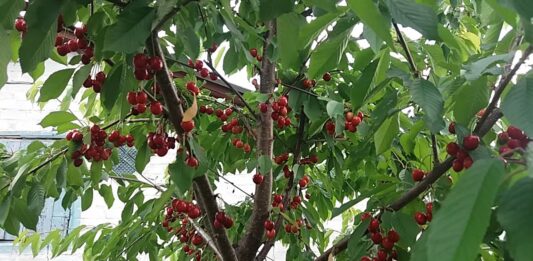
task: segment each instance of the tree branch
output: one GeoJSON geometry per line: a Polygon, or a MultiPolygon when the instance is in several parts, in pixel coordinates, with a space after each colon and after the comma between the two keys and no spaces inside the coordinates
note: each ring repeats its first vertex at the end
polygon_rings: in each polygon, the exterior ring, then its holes
{"type": "Polygon", "coordinates": [[[399,28],[397,23],[393,20],[392,24],[397,34],[398,40],[404,51],[406,55],[407,60],[410,66],[411,72],[412,72],[414,77],[417,78],[419,77],[419,73],[416,67],[416,65],[412,56],[405,40],[399,28]]]}
{"type": "MultiPolygon", "coordinates": [[[[263,183],[256,186],[253,211],[249,221],[246,233],[239,242],[237,252],[238,260],[253,260],[261,244],[264,232],[263,222],[268,218],[271,205],[272,183],[272,169],[267,173],[262,173],[264,177],[263,183]]],[[[261,113],[259,118],[260,122],[257,133],[257,146],[258,156],[264,156],[272,160],[273,147],[273,121],[270,115],[272,108],[269,108],[267,113],[261,113]]],[[[264,94],[272,95],[275,83],[275,64],[265,55],[262,61],[261,75],[261,79],[259,91],[264,94]]],[[[276,33],[276,21],[272,20],[265,23],[268,30],[263,49],[263,53],[266,54],[266,51],[270,46],[276,33]]]]}

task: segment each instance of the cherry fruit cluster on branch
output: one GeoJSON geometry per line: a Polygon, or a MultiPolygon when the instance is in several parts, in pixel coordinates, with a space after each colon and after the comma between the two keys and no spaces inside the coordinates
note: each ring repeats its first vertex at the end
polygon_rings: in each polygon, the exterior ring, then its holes
{"type": "MultiPolygon", "coordinates": [[[[446,147],[447,153],[451,156],[455,158],[452,167],[454,171],[459,172],[463,170],[463,169],[467,169],[471,167],[473,163],[473,159],[470,157],[469,152],[475,150],[479,145],[481,139],[477,136],[472,134],[464,137],[463,140],[462,146],[454,142],[448,143],[446,147]]],[[[455,124],[453,121],[449,126],[449,132],[453,134],[457,133],[455,132],[455,124]]]]}
{"type": "Polygon", "coordinates": [[[202,78],[206,78],[208,77],[212,80],[214,81],[218,79],[218,77],[216,73],[212,72],[210,72],[208,68],[204,67],[204,63],[200,60],[192,61],[190,58],[188,61],[188,66],[195,69],[200,75],[202,78]]]}
{"type": "Polygon", "coordinates": [[[433,203],[431,202],[429,202],[425,204],[426,212],[424,213],[419,211],[415,212],[414,218],[417,224],[421,226],[425,225],[427,222],[431,222],[432,218],[433,203]]]}
{"type": "Polygon", "coordinates": [[[232,227],[234,223],[233,219],[223,211],[220,211],[215,214],[215,218],[213,222],[213,226],[217,229],[221,228],[225,228],[228,229],[232,227]]]}
{"type": "Polygon", "coordinates": [[[269,105],[272,109],[271,117],[277,124],[277,128],[282,129],[291,125],[291,119],[287,116],[292,110],[288,105],[288,100],[287,96],[280,96],[278,100],[271,103],[259,103],[259,109],[261,113],[267,113],[269,105]]]}
{"type": "Polygon", "coordinates": [[[152,132],[148,133],[147,143],[149,148],[156,154],[161,157],[165,156],[168,152],[168,150],[173,149],[175,148],[176,140],[174,137],[170,136],[165,132],[160,131],[162,132],[152,132]]]}
{"type": "Polygon", "coordinates": [[[499,153],[502,155],[505,155],[505,157],[512,157],[514,153],[514,150],[521,149],[525,149],[530,140],[529,139],[522,130],[514,126],[509,126],[506,131],[504,131],[498,134],[499,153]]]}
{"type": "Polygon", "coordinates": [[[161,58],[157,56],[151,56],[153,57],[148,56],[143,53],[138,53],[133,57],[134,72],[135,78],[140,81],[152,79],[155,73],[163,69],[163,62],[161,58]]]}
{"type": "Polygon", "coordinates": [[[82,156],[84,156],[87,160],[95,162],[109,159],[112,153],[112,148],[122,146],[126,144],[131,148],[134,144],[134,137],[130,134],[122,136],[118,130],[113,131],[109,136],[106,131],[102,129],[97,125],[93,125],[90,129],[90,144],[83,144],[83,134],[78,130],[74,130],[67,133],[66,140],[76,143],[77,148],[71,155],[74,166],[78,167],[83,164],[82,156]],[[112,146],[106,142],[106,137],[111,144],[112,142],[112,146]]]}
{"type": "Polygon", "coordinates": [[[96,73],[94,78],[90,77],[92,76],[90,74],[83,83],[83,86],[86,88],[93,88],[93,91],[96,93],[100,93],[106,79],[106,75],[103,71],[99,71],[101,72],[96,73]]]}
{"type": "Polygon", "coordinates": [[[374,258],[371,258],[372,254],[364,256],[359,260],[364,261],[379,261],[396,260],[398,257],[397,252],[394,248],[396,243],[400,240],[400,236],[398,232],[393,229],[391,229],[386,232],[381,226],[380,220],[376,218],[372,218],[372,215],[368,212],[364,212],[361,216],[362,221],[369,219],[370,221],[367,234],[375,246],[376,247],[370,249],[374,254],[374,258]]]}
{"type": "Polygon", "coordinates": [[[173,199],[171,204],[172,205],[166,208],[164,217],[161,225],[170,233],[174,233],[179,238],[179,242],[183,244],[182,250],[190,256],[194,256],[196,260],[201,260],[202,254],[205,250],[206,244],[205,246],[204,238],[198,233],[193,225],[189,222],[189,218],[193,220],[199,218],[202,214],[199,206],[191,202],[179,199],[173,199]]]}
{"type": "MultiPolygon", "coordinates": [[[[365,116],[362,112],[358,112],[357,115],[350,111],[346,112],[345,113],[345,130],[346,130],[353,133],[357,131],[357,129],[358,125],[362,122],[365,116]]],[[[328,135],[333,136],[335,136],[335,132],[336,126],[333,120],[328,120],[324,126],[328,135]]]]}
{"type": "Polygon", "coordinates": [[[262,61],[262,57],[258,52],[257,48],[251,48],[249,51],[250,55],[255,58],[258,62],[261,62],[262,61]]]}

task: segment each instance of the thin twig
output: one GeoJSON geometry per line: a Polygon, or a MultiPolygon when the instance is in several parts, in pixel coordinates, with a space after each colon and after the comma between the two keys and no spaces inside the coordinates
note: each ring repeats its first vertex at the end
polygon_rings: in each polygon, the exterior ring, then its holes
{"type": "Polygon", "coordinates": [[[405,52],[407,60],[410,66],[410,68],[415,78],[419,78],[419,73],[416,67],[416,65],[412,56],[405,40],[402,33],[401,32],[397,23],[393,20],[392,24],[397,34],[398,40],[405,52]]]}
{"type": "Polygon", "coordinates": [[[431,144],[433,156],[433,165],[436,166],[439,164],[440,164],[438,153],[438,145],[436,140],[436,136],[433,134],[430,135],[432,143],[433,144],[431,144]]]}
{"type": "Polygon", "coordinates": [[[233,91],[236,96],[238,96],[245,106],[254,117],[257,117],[254,110],[251,107],[246,101],[240,92],[237,91],[216,69],[211,62],[207,61],[205,61],[205,62],[212,72],[214,72],[227,86],[229,88],[233,91]]]}
{"type": "Polygon", "coordinates": [[[221,254],[216,245],[216,244],[206,231],[202,229],[200,225],[197,222],[190,218],[188,218],[189,222],[192,223],[196,231],[206,240],[208,245],[212,250],[215,254],[217,256],[218,260],[224,260],[224,259],[221,254]]]}

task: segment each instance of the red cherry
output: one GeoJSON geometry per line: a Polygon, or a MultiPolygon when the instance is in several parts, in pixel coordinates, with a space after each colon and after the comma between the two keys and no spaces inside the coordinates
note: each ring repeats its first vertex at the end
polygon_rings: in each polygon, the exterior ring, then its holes
{"type": "Polygon", "coordinates": [[[258,185],[259,185],[263,182],[264,178],[264,176],[260,174],[254,174],[253,178],[253,182],[258,185]]]}
{"type": "Polygon", "coordinates": [[[209,75],[209,70],[206,68],[202,68],[200,71],[200,76],[203,78],[207,78],[209,75]]]}
{"type": "Polygon", "coordinates": [[[261,55],[257,55],[257,57],[256,58],[258,62],[261,62],[262,60],[262,56],[261,55]]]}
{"type": "Polygon", "coordinates": [[[145,54],[141,53],[137,54],[136,54],[133,59],[133,62],[136,69],[145,69],[148,61],[148,59],[145,54]]]}
{"type": "Polygon", "coordinates": [[[507,143],[507,147],[509,147],[511,149],[515,149],[520,147],[521,145],[521,144],[520,140],[516,139],[510,139],[507,143]]]}
{"type": "Polygon", "coordinates": [[[245,153],[249,153],[251,150],[251,146],[248,144],[244,144],[243,149],[245,153]]]}
{"type": "Polygon", "coordinates": [[[303,84],[304,88],[309,89],[313,87],[312,81],[308,79],[305,79],[303,82],[303,84]]]}
{"type": "Polygon", "coordinates": [[[251,48],[249,51],[251,56],[255,58],[256,57],[257,57],[258,52],[256,48],[251,48]]]}
{"type": "Polygon", "coordinates": [[[455,156],[460,149],[459,145],[458,144],[454,142],[450,142],[449,144],[448,142],[446,149],[448,154],[452,156],[455,156]]]}
{"type": "Polygon", "coordinates": [[[234,222],[232,221],[234,220],[229,217],[227,217],[223,220],[223,224],[226,229],[227,227],[227,229],[232,227],[234,222]]]}
{"type": "Polygon", "coordinates": [[[460,160],[464,160],[463,159],[469,156],[467,152],[464,150],[459,150],[456,155],[456,158],[460,160]]]}
{"type": "Polygon", "coordinates": [[[84,54],[83,56],[82,54],[81,60],[84,65],[86,65],[90,63],[91,61],[91,57],[88,56],[84,54]]]}
{"type": "Polygon", "coordinates": [[[67,44],[62,44],[64,45],[61,45],[56,48],[58,53],[60,56],[64,56],[68,54],[69,52],[69,48],[67,44]]]}
{"type": "Polygon", "coordinates": [[[143,69],[139,68],[134,71],[135,78],[140,81],[142,81],[149,77],[149,72],[145,69],[143,69]]]}
{"type": "Polygon", "coordinates": [[[198,218],[201,214],[201,210],[199,209],[200,208],[195,206],[188,209],[187,215],[192,219],[198,218]]]}
{"type": "Polygon", "coordinates": [[[375,232],[371,234],[371,239],[374,244],[380,244],[383,238],[382,237],[381,233],[377,232],[375,232]]]}
{"type": "Polygon", "coordinates": [[[77,142],[81,142],[83,139],[83,134],[79,132],[75,132],[72,136],[72,141],[77,142]]]}
{"type": "Polygon", "coordinates": [[[452,167],[454,171],[459,172],[463,170],[463,160],[462,160],[458,158],[453,161],[452,167]]]}
{"type": "Polygon", "coordinates": [[[372,261],[370,257],[366,256],[362,256],[364,257],[361,257],[360,261],[372,261]]]}
{"type": "Polygon", "coordinates": [[[379,220],[377,219],[372,219],[369,225],[369,228],[368,228],[370,232],[377,232],[379,228],[380,224],[379,220]]]}
{"type": "Polygon", "coordinates": [[[231,108],[227,108],[226,110],[225,108],[224,114],[227,116],[231,116],[232,112],[233,114],[233,109],[231,108]]]}
{"type": "Polygon", "coordinates": [[[137,93],[135,92],[128,92],[127,96],[127,100],[130,105],[136,105],[137,103],[137,93]]]}
{"type": "Polygon", "coordinates": [[[147,101],[148,97],[146,93],[141,91],[137,93],[136,98],[136,103],[139,104],[145,104],[147,101]]]}
{"type": "Polygon", "coordinates": [[[507,132],[503,132],[498,134],[498,143],[501,144],[506,144],[509,140],[510,138],[508,133],[507,132]]]}
{"type": "Polygon", "coordinates": [[[83,39],[76,39],[76,43],[77,43],[79,49],[82,50],[86,49],[88,47],[88,43],[87,40],[83,39]]]}
{"type": "Polygon", "coordinates": [[[391,250],[394,246],[394,242],[393,242],[387,237],[383,238],[383,239],[381,243],[382,247],[386,249],[387,250],[391,250]]]}
{"type": "Polygon", "coordinates": [[[386,261],[387,259],[387,252],[385,252],[385,251],[381,249],[377,251],[377,257],[376,257],[378,261],[386,261]]]}
{"type": "Polygon", "coordinates": [[[155,57],[151,57],[149,61],[150,66],[150,70],[151,69],[156,72],[161,71],[163,68],[163,62],[161,58],[157,56],[153,56],[155,57]]]}
{"type": "Polygon", "coordinates": [[[465,170],[466,169],[467,169],[471,167],[473,163],[473,159],[471,157],[467,157],[463,160],[462,164],[465,170]]]}
{"type": "Polygon", "coordinates": [[[367,219],[372,217],[370,213],[368,212],[363,212],[360,217],[361,221],[363,221],[367,219]]]}
{"type": "Polygon", "coordinates": [[[416,222],[420,225],[425,225],[427,221],[427,217],[424,213],[420,212],[416,212],[415,214],[415,218],[416,222]]]}
{"type": "Polygon", "coordinates": [[[92,47],[87,47],[84,52],[84,55],[88,56],[86,57],[92,58],[94,55],[94,51],[92,47]]]}
{"type": "Polygon", "coordinates": [[[300,179],[299,181],[299,185],[301,188],[305,188],[307,186],[308,182],[308,181],[304,179],[300,179]]]}
{"type": "Polygon", "coordinates": [[[432,213],[433,205],[434,204],[430,202],[426,204],[426,212],[428,213],[432,213]]]}
{"type": "Polygon", "coordinates": [[[474,135],[469,135],[463,138],[463,147],[467,150],[473,150],[477,148],[479,144],[480,140],[480,139],[478,136],[474,135]]]}
{"type": "Polygon", "coordinates": [[[241,140],[237,140],[235,143],[235,147],[238,148],[243,148],[244,144],[241,140]]]}
{"type": "Polygon", "coordinates": [[[150,110],[152,114],[157,115],[158,115],[162,114],[163,110],[163,107],[160,102],[152,102],[150,106],[150,110]]]}
{"type": "Polygon", "coordinates": [[[286,96],[283,96],[279,98],[278,102],[279,106],[280,106],[284,107],[288,105],[288,100],[286,96]]]}
{"type": "Polygon", "coordinates": [[[146,105],[142,103],[138,103],[140,104],[136,104],[134,107],[136,111],[140,114],[144,113],[146,110],[146,105]]]}
{"type": "Polygon", "coordinates": [[[270,229],[272,230],[267,230],[266,233],[266,237],[270,240],[274,239],[276,235],[276,230],[274,229],[270,229]]]}
{"type": "Polygon", "coordinates": [[[323,79],[325,81],[330,81],[331,79],[332,78],[330,73],[326,72],[325,74],[324,72],[323,79]]]}
{"type": "Polygon", "coordinates": [[[77,38],[84,38],[86,33],[87,33],[87,27],[83,25],[80,27],[76,27],[74,30],[74,34],[75,34],[77,38]]]}
{"type": "Polygon", "coordinates": [[[393,229],[390,229],[388,232],[387,236],[389,240],[393,242],[394,243],[398,242],[400,238],[399,234],[393,229]]]}
{"type": "Polygon", "coordinates": [[[27,31],[27,27],[26,22],[24,18],[17,18],[15,22],[15,27],[17,31],[21,32],[25,32],[27,31]]]}
{"type": "Polygon", "coordinates": [[[190,120],[192,121],[186,121],[181,123],[181,128],[182,128],[185,133],[186,131],[186,133],[191,131],[195,126],[194,121],[190,120]]]}
{"type": "Polygon", "coordinates": [[[455,122],[450,122],[449,126],[448,127],[449,132],[452,134],[456,134],[455,126],[455,122]]]}
{"type": "Polygon", "coordinates": [[[188,158],[187,156],[186,162],[189,167],[194,167],[192,168],[198,167],[199,163],[197,159],[193,156],[189,156],[188,158]]]}
{"type": "Polygon", "coordinates": [[[518,128],[514,126],[509,126],[507,130],[507,132],[510,138],[514,139],[521,140],[526,137],[525,136],[524,133],[518,128]]]}
{"type": "Polygon", "coordinates": [[[79,49],[78,42],[75,40],[70,40],[67,42],[68,48],[70,51],[71,52],[75,52],[79,49]]]}
{"type": "Polygon", "coordinates": [[[62,45],[64,41],[64,38],[58,35],[57,34],[55,41],[55,47],[62,45]]]}
{"type": "Polygon", "coordinates": [[[97,73],[95,77],[95,80],[99,82],[99,83],[103,83],[106,79],[106,77],[105,73],[100,71],[100,72],[97,73]]]}
{"type": "Polygon", "coordinates": [[[265,220],[264,224],[264,228],[267,230],[272,230],[274,228],[274,224],[273,221],[269,220],[265,220]]]}
{"type": "Polygon", "coordinates": [[[425,174],[424,171],[423,171],[419,169],[414,169],[412,172],[412,179],[416,182],[417,182],[421,181],[424,177],[425,174]]]}
{"type": "Polygon", "coordinates": [[[199,245],[203,243],[203,239],[200,235],[196,234],[195,234],[192,239],[191,242],[195,245],[199,245]]]}
{"type": "Polygon", "coordinates": [[[194,65],[196,70],[198,71],[202,70],[203,66],[203,62],[200,60],[196,60],[195,64],[194,65]]]}
{"type": "Polygon", "coordinates": [[[83,163],[83,159],[79,158],[75,159],[74,159],[73,163],[75,167],[80,167],[83,163]]]}
{"type": "Polygon", "coordinates": [[[281,203],[283,198],[283,196],[279,194],[276,194],[274,197],[273,201],[277,203],[281,203]]]}

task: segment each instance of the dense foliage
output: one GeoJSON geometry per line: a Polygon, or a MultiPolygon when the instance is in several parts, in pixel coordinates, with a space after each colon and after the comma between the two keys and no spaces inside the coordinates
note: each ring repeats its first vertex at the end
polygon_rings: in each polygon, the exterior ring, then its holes
{"type": "Polygon", "coordinates": [[[60,106],[40,122],[66,138],[48,145],[36,141],[14,155],[2,150],[0,165],[0,227],[17,237],[21,250],[31,245],[34,255],[50,244],[54,256],[81,249],[86,260],[131,260],[145,253],[152,259],[241,260],[264,259],[275,240],[287,245],[287,260],[434,260],[530,260],[533,255],[533,202],[533,153],[528,136],[533,138],[533,77],[526,62],[533,40],[533,3],[527,0],[300,0],[195,1],[191,0],[54,0],[0,0],[0,87],[7,82],[7,63],[15,62],[36,81],[27,97],[41,106],[50,101],[61,101],[60,106]],[[90,207],[95,193],[101,194],[109,208],[118,200],[125,203],[119,225],[79,226],[64,237],[56,230],[42,238],[35,231],[46,198],[61,200],[65,209],[81,198],[82,211],[90,207]],[[244,171],[255,173],[249,184],[257,189],[242,202],[231,206],[212,192],[216,182],[226,174],[244,171]],[[175,149],[177,157],[167,168],[164,185],[154,184],[139,178],[153,155],[162,156],[175,149]],[[136,147],[135,173],[124,175],[113,172],[120,146],[136,147]],[[224,78],[245,68],[253,90],[243,93],[224,78]],[[323,223],[342,215],[342,234],[334,239],[323,223]],[[44,61],[50,59],[66,66],[43,80],[44,61]],[[217,99],[211,95],[213,83],[226,89],[228,99],[217,99]],[[354,205],[368,199],[366,212],[355,210],[354,205]],[[146,190],[157,190],[157,198],[145,197],[146,190]],[[79,108],[81,118],[71,112],[71,106],[79,108]],[[118,185],[114,194],[110,181],[118,185]],[[220,62],[224,73],[215,69],[220,62]]]}

